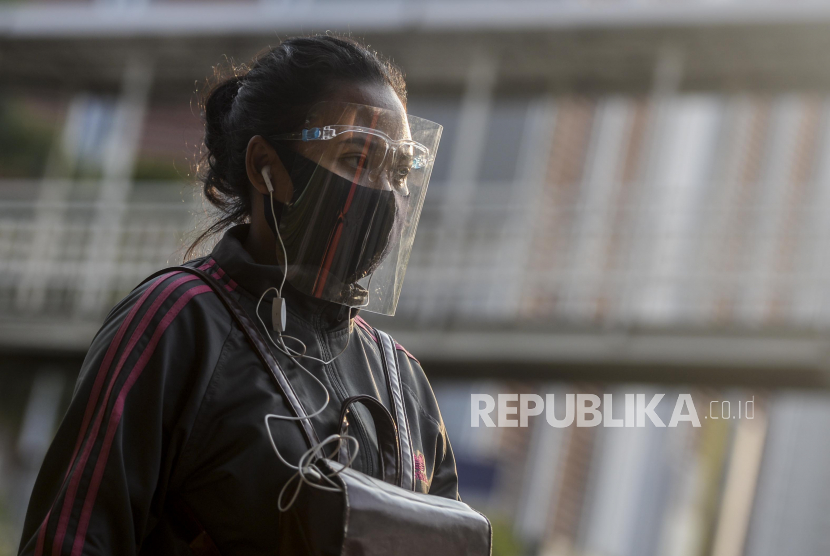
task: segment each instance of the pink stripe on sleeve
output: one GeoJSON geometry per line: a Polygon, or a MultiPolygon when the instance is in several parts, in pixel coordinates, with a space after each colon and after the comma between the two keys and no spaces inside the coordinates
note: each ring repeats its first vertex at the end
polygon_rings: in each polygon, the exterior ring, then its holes
{"type": "Polygon", "coordinates": [[[209,285],[202,285],[191,288],[180,297],[163,318],[120,391],[111,413],[100,454],[94,470],[81,514],[71,554],[77,556],[81,554],[85,542],[85,538],[98,490],[103,477],[114,436],[123,414],[126,397],[151,357],[162,335],[166,329],[193,296],[213,290],[209,285]]]}
{"type": "MultiPolygon", "coordinates": [[[[100,367],[91,391],[77,439],[64,477],[64,484],[70,474],[89,425],[94,409],[97,405],[98,398],[105,379],[120,344],[126,331],[132,323],[135,316],[146,300],[158,286],[177,272],[172,272],[161,276],[153,282],[132,307],[128,315],[122,323],[115,337],[111,342],[100,367]]],[[[48,524],[52,509],[50,508],[41,524],[36,545],[35,556],[42,556],[48,524]]],[[[211,259],[198,268],[201,270],[207,270],[215,264],[215,260],[211,259]]]]}
{"type": "Polygon", "coordinates": [[[130,312],[120,327],[114,339],[110,344],[104,359],[101,365],[90,395],[74,450],[66,474],[68,476],[90,421],[94,409],[97,403],[104,380],[124,335],[131,324],[136,314],[149,296],[160,284],[175,273],[171,273],[161,276],[159,280],[155,280],[132,307],[130,312]]]}
{"type": "MultiPolygon", "coordinates": [[[[221,280],[226,274],[224,270],[216,263],[216,271],[211,275],[216,279],[221,281],[221,280]]],[[[237,283],[232,279],[228,275],[228,281],[226,285],[225,283],[225,288],[229,291],[233,291],[237,288],[237,283]]]]}
{"type": "MultiPolygon", "coordinates": [[[[79,450],[98,400],[102,386],[107,375],[113,359],[120,345],[124,335],[131,324],[136,314],[149,296],[161,283],[175,273],[169,273],[155,280],[132,307],[128,315],[119,328],[115,337],[111,342],[100,367],[91,391],[73,452],[70,458],[64,478],[64,483],[69,476],[76,459],[79,450]]],[[[40,528],[37,545],[35,552],[36,556],[42,556],[48,520],[51,514],[51,508],[40,528]]]]}
{"type": "Polygon", "coordinates": [[[142,318],[123,352],[113,373],[104,396],[102,409],[97,415],[88,439],[81,454],[78,464],[72,473],[65,497],[52,548],[52,556],[59,556],[68,527],[71,511],[86,464],[95,443],[105,412],[111,392],[125,362],[129,355],[157,312],[159,308],[175,289],[187,282],[198,279],[192,275],[187,275],[177,279],[167,286],[163,291],[153,302],[142,318]]]}

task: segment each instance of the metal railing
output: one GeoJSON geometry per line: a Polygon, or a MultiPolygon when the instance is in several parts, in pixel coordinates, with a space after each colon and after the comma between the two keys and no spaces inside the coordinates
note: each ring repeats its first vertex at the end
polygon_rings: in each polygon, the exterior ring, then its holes
{"type": "Polygon", "coordinates": [[[98,320],[124,295],[145,277],[162,266],[181,262],[185,237],[194,229],[195,206],[183,203],[129,203],[124,206],[109,207],[93,202],[77,202],[46,204],[24,201],[0,201],[0,314],[7,318],[17,316],[73,319],[79,317],[98,320]],[[95,234],[102,234],[113,240],[115,249],[112,258],[102,259],[93,251],[95,234]],[[96,213],[115,208],[125,216],[116,226],[101,225],[95,218],[96,213]],[[90,274],[97,275],[97,279],[89,281],[90,274]]]}
{"type": "MultiPolygon", "coordinates": [[[[438,324],[450,321],[531,322],[575,322],[585,324],[645,324],[663,326],[779,325],[822,326],[830,323],[830,265],[824,256],[830,249],[830,225],[825,225],[825,208],[817,204],[788,208],[787,224],[765,233],[758,223],[780,216],[781,208],[748,204],[728,207],[699,205],[672,210],[658,203],[621,205],[575,204],[543,207],[534,218],[520,218],[536,204],[531,196],[503,203],[475,199],[456,216],[455,230],[437,216],[443,207],[439,197],[426,205],[410,262],[398,313],[402,321],[438,324]],[[687,225],[668,229],[664,224],[676,217],[687,225]],[[611,219],[617,224],[591,225],[611,219]]],[[[0,317],[39,317],[98,320],[125,294],[148,275],[161,267],[181,262],[187,242],[197,230],[197,205],[183,202],[135,203],[108,206],[93,202],[44,203],[0,200],[0,317]],[[112,246],[110,255],[94,252],[96,235],[105,235],[112,246]],[[100,219],[95,216],[112,210],[122,215],[121,219],[100,219]]]]}

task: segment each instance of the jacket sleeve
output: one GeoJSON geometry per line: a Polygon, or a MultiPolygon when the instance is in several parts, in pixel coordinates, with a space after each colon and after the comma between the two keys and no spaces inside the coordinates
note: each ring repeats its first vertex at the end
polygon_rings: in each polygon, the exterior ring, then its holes
{"type": "Polygon", "coordinates": [[[455,459],[445,425],[432,387],[419,362],[400,345],[398,355],[403,377],[404,388],[408,390],[419,411],[430,424],[423,427],[421,440],[423,444],[424,453],[420,462],[416,459],[416,473],[420,464],[428,475],[431,461],[432,476],[426,477],[429,494],[460,500],[458,492],[458,478],[455,459]],[[434,446],[431,444],[434,437],[434,446]]]}
{"type": "Polygon", "coordinates": [[[214,295],[200,296],[211,289],[192,275],[172,272],[139,287],[113,309],[93,341],[82,366],[71,404],[45,457],[30,500],[20,546],[22,555],[135,555],[145,537],[159,519],[175,463],[184,446],[223,343],[231,328],[214,295]]]}
{"type": "Polygon", "coordinates": [[[430,484],[429,493],[443,497],[461,500],[458,490],[458,478],[456,464],[449,439],[439,413],[439,421],[441,425],[441,435],[438,441],[439,445],[436,450],[436,462],[432,480],[430,484]]]}

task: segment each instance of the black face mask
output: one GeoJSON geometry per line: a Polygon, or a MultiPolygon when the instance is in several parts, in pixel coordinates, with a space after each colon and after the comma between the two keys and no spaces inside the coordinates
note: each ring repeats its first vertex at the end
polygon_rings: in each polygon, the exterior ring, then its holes
{"type": "Polygon", "coordinates": [[[275,235],[277,224],[286,250],[289,268],[287,279],[298,290],[318,298],[330,300],[353,306],[366,304],[368,291],[355,283],[374,272],[400,238],[402,224],[397,216],[402,213],[397,206],[399,199],[392,190],[379,190],[362,186],[336,174],[297,153],[280,145],[275,148],[293,183],[294,189],[291,203],[287,205],[274,201],[274,207],[278,222],[274,222],[270,207],[270,196],[264,195],[265,218],[275,235]]]}

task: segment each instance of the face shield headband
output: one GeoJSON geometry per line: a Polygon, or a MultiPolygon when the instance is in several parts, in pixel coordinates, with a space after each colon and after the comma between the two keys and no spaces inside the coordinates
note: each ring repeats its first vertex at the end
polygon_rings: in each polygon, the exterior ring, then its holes
{"type": "Polygon", "coordinates": [[[299,132],[268,137],[294,186],[289,204],[275,202],[276,222],[271,214],[269,197],[265,196],[265,217],[275,234],[278,225],[287,260],[286,279],[294,288],[313,297],[388,315],[394,314],[442,128],[433,122],[376,107],[339,103],[320,103],[310,112],[304,129],[299,132]]]}

